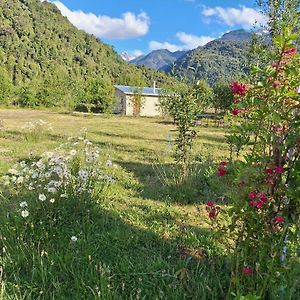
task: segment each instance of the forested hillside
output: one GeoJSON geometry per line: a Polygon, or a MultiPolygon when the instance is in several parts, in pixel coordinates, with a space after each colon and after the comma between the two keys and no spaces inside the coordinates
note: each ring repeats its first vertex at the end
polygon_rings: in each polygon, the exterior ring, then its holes
{"type": "Polygon", "coordinates": [[[221,38],[213,41],[203,46],[188,52],[176,61],[174,65],[169,67],[166,71],[169,72],[173,70],[177,75],[191,77],[195,75],[197,79],[204,79],[209,82],[210,85],[214,85],[217,81],[228,81],[242,75],[247,69],[247,53],[250,41],[251,41],[251,33],[241,30],[237,30],[226,34],[221,38]]]}
{"type": "Polygon", "coordinates": [[[131,65],[121,59],[111,46],[105,44],[95,37],[75,28],[60,12],[53,4],[36,0],[6,0],[0,2],[0,86],[1,92],[0,101],[11,102],[23,106],[52,105],[75,105],[82,102],[92,102],[96,107],[111,96],[113,84],[150,85],[154,79],[159,83],[169,80],[164,74],[131,65]],[[104,97],[98,97],[100,92],[104,97]]]}

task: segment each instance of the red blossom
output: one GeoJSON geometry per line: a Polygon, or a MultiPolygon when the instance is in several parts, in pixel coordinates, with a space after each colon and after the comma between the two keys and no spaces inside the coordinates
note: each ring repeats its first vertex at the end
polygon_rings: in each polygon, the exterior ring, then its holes
{"type": "Polygon", "coordinates": [[[264,203],[262,201],[258,201],[256,204],[256,208],[258,208],[258,209],[262,208],[262,207],[264,203]]]}
{"type": "Polygon", "coordinates": [[[289,48],[291,49],[287,49],[282,53],[285,55],[295,55],[297,53],[297,49],[295,48],[289,48]]]}
{"type": "Polygon", "coordinates": [[[234,108],[231,112],[234,116],[238,115],[240,112],[240,110],[236,108],[234,108]]]}
{"type": "Polygon", "coordinates": [[[245,181],[243,180],[242,179],[239,183],[239,187],[243,187],[245,185],[245,181]]]}
{"type": "Polygon", "coordinates": [[[243,274],[250,275],[254,274],[256,272],[250,268],[246,267],[244,267],[243,270],[243,274]]]}
{"type": "Polygon", "coordinates": [[[267,168],[265,171],[267,174],[272,175],[275,173],[274,169],[270,168],[267,168]]]}
{"type": "Polygon", "coordinates": [[[243,96],[249,88],[249,85],[244,84],[237,82],[233,82],[235,83],[230,84],[230,86],[232,93],[237,94],[243,96]]]}
{"type": "Polygon", "coordinates": [[[217,215],[217,214],[216,210],[211,210],[209,213],[209,218],[214,219],[217,215]]]}
{"type": "Polygon", "coordinates": [[[217,176],[220,177],[226,174],[227,174],[227,170],[225,170],[221,168],[219,168],[218,171],[217,176]]]}
{"type": "Polygon", "coordinates": [[[251,207],[255,207],[256,203],[254,200],[250,200],[252,201],[249,201],[249,206],[251,207]]]}
{"type": "Polygon", "coordinates": [[[254,190],[252,193],[251,191],[248,195],[249,199],[254,200],[257,198],[257,194],[254,190]]]}
{"type": "Polygon", "coordinates": [[[284,218],[278,215],[277,214],[274,218],[274,220],[275,222],[280,224],[284,224],[285,221],[284,218]]]}
{"type": "Polygon", "coordinates": [[[207,204],[208,207],[213,207],[215,205],[213,201],[208,201],[207,204]]]}
{"type": "Polygon", "coordinates": [[[262,191],[259,195],[259,200],[260,198],[261,202],[266,203],[268,200],[264,193],[262,191]]]}
{"type": "Polygon", "coordinates": [[[226,167],[227,166],[227,162],[226,161],[222,161],[220,164],[221,167],[226,167]]]}
{"type": "Polygon", "coordinates": [[[284,172],[284,168],[281,166],[277,166],[275,170],[277,172],[275,173],[282,174],[284,172]]]}

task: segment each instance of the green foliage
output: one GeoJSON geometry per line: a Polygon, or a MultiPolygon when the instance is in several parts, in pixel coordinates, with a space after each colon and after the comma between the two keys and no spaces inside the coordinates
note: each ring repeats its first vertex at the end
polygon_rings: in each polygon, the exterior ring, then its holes
{"type": "Polygon", "coordinates": [[[75,28],[60,12],[54,4],[46,1],[42,2],[38,0],[9,0],[0,2],[0,66],[6,70],[9,78],[5,75],[5,81],[12,81],[17,88],[17,94],[12,103],[22,106],[34,107],[39,106],[63,106],[72,108],[78,103],[85,103],[91,101],[91,106],[98,106],[98,111],[105,111],[114,100],[108,98],[111,93],[111,84],[125,84],[137,86],[141,85],[151,85],[154,78],[158,84],[172,80],[162,73],[136,67],[123,61],[111,46],[105,44],[95,37],[75,28]],[[104,75],[104,82],[98,80],[100,86],[95,88],[94,79],[104,75]],[[81,88],[86,89],[87,98],[83,99],[81,88]],[[108,85],[106,92],[104,83],[108,85]],[[95,97],[90,94],[99,95],[95,97]]]}
{"type": "Polygon", "coordinates": [[[13,90],[13,86],[10,78],[8,74],[4,68],[0,68],[0,105],[6,104],[4,105],[10,104],[11,94],[13,90]]]}
{"type": "Polygon", "coordinates": [[[188,78],[192,81],[194,78],[199,79],[204,79],[208,82],[210,86],[213,86],[216,82],[221,81],[229,82],[236,79],[242,78],[247,70],[247,58],[246,53],[250,43],[251,35],[247,33],[246,38],[238,39],[236,37],[230,38],[223,37],[223,38],[215,40],[202,47],[196,49],[189,52],[185,55],[177,60],[174,65],[175,67],[175,73],[188,78]],[[192,67],[196,72],[192,71],[192,67]]]}
{"type": "Polygon", "coordinates": [[[212,104],[215,109],[215,110],[219,110],[223,112],[229,109],[233,101],[234,96],[229,87],[229,84],[221,81],[219,81],[214,85],[213,90],[213,95],[212,104]]]}

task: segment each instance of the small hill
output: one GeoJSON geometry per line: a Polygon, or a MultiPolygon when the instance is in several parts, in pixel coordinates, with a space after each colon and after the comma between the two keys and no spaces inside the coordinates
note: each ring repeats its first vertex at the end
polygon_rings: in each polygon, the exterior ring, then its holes
{"type": "Polygon", "coordinates": [[[147,55],[138,57],[130,61],[130,63],[137,65],[143,66],[156,70],[162,70],[184,55],[187,51],[182,51],[170,52],[170,51],[166,49],[162,49],[160,50],[155,50],[151,52],[147,55]]]}

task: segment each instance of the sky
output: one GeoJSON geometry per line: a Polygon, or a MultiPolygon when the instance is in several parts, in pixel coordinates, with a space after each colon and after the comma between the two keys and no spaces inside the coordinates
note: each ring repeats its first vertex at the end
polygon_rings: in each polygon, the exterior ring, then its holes
{"type": "Polygon", "coordinates": [[[264,25],[265,19],[255,4],[255,0],[150,0],[48,0],[57,6],[61,12],[65,16],[78,28],[95,35],[103,41],[113,46],[118,53],[125,51],[135,56],[148,53],[153,50],[160,49],[167,49],[173,51],[193,49],[221,36],[228,31],[242,28],[250,30],[256,22],[264,25]]]}

